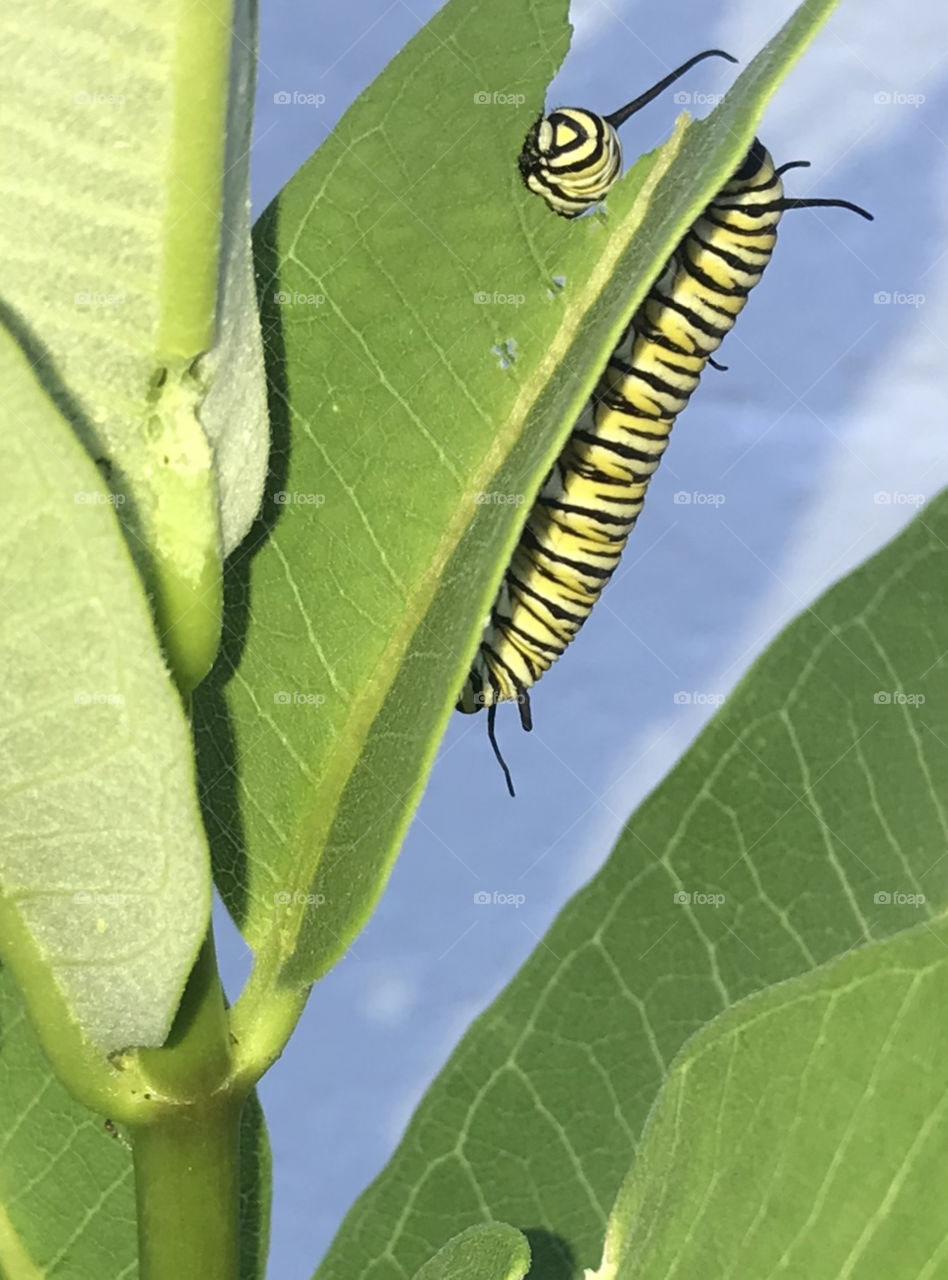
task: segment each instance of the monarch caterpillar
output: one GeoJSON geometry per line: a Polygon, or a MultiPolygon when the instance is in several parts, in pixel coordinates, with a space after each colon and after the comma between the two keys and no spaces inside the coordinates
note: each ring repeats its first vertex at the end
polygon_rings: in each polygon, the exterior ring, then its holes
{"type": "Polygon", "coordinates": [[[710,57],[721,57],[733,63],[738,61],[723,50],[709,50],[696,55],[671,72],[646,92],[608,116],[600,116],[582,108],[560,107],[538,119],[526,138],[519,161],[521,175],[527,188],[542,196],[553,211],[567,218],[576,217],[605,197],[621,170],[622,152],[617,130],[629,118],[651,102],[698,63],[710,57]]]}
{"type": "MultiPolygon", "coordinates": [[[[642,508],[647,487],[666,448],[671,429],[696,388],[707,363],[733,325],[770,260],[783,212],[793,208],[840,206],[871,220],[871,214],[846,200],[790,199],[784,195],[782,173],[809,163],[795,160],[776,168],[768,151],[756,137],[738,168],[686,232],[624,332],[568,440],[541,487],[491,609],[475,658],[455,706],[467,714],[488,707],[488,736],[512,796],[512,781],[495,739],[494,723],[498,702],[518,701],[523,729],[532,728],[529,691],[578,633],[613,573],[642,508]]],[[[527,188],[542,195],[555,212],[574,217],[603,195],[604,174],[617,175],[615,128],[702,57],[720,54],[714,50],[693,59],[611,118],[573,109],[558,109],[536,123],[527,138],[519,161],[527,188]]]]}

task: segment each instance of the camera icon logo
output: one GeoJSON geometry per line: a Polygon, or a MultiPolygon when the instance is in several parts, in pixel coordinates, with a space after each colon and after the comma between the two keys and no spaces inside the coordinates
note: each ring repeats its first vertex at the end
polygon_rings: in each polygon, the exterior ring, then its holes
{"type": "Polygon", "coordinates": [[[887,905],[891,904],[892,896],[890,892],[884,891],[879,891],[874,894],[874,903],[878,905],[887,905]]]}
{"type": "Polygon", "coordinates": [[[677,905],[689,905],[691,902],[691,894],[683,891],[677,891],[674,895],[674,903],[677,905]]]}
{"type": "Polygon", "coordinates": [[[482,905],[491,903],[491,896],[489,892],[484,891],[480,891],[474,893],[474,903],[482,905]]]}

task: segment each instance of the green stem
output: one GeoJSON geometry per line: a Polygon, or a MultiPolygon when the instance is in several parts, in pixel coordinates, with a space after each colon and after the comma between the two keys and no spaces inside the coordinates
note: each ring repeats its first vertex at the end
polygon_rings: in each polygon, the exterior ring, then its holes
{"type": "MultiPolygon", "coordinates": [[[[190,1104],[211,1097],[225,1086],[230,1074],[230,1041],[226,1006],[217,968],[212,926],[208,932],[188,980],[177,1015],[167,1040],[160,1048],[138,1050],[138,1063],[143,1076],[152,1087],[156,1102],[172,1107],[190,1104]]],[[[154,1122],[146,1113],[142,1118],[145,1125],[154,1122]]]]}
{"type": "Polygon", "coordinates": [[[138,1122],[129,1125],[134,1157],[141,1280],[178,1280],[183,1276],[199,1276],[204,1280],[237,1280],[239,1261],[239,1121],[246,1090],[233,1082],[226,1006],[218,975],[212,934],[210,930],[192,971],[170,1037],[160,1049],[139,1050],[138,1064],[146,1086],[138,1122]]]}
{"type": "Polygon", "coordinates": [[[240,1102],[220,1100],[215,1104],[204,1104],[132,1132],[138,1225],[140,1280],[178,1280],[189,1275],[206,1280],[237,1280],[239,1265],[239,1138],[240,1102]]]}
{"type": "Polygon", "coordinates": [[[310,987],[286,987],[279,983],[280,961],[260,951],[256,959],[248,981],[229,1014],[229,1022],[231,1037],[232,1079],[237,1086],[249,1090],[281,1055],[305,1007],[310,987]]]}

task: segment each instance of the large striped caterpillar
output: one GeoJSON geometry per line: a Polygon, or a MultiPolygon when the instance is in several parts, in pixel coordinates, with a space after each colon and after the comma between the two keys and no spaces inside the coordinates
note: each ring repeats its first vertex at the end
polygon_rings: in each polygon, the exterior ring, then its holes
{"type": "MultiPolygon", "coordinates": [[[[458,710],[469,713],[488,707],[488,734],[512,795],[513,786],[493,733],[497,703],[518,701],[523,728],[532,728],[529,690],[568,646],[585,621],[614,570],[644,504],[645,492],[666,448],[671,429],[696,388],[705,367],[736,320],[771,259],[782,214],[790,208],[842,206],[871,219],[866,211],[844,200],[786,198],[781,175],[808,162],[791,162],[776,168],[768,151],[756,137],[739,167],[686,232],[624,332],[568,440],[538,493],[491,609],[474,661],[457,701],[458,710]]],[[[607,118],[575,108],[559,108],[537,122],[526,139],[519,163],[525,184],[561,215],[574,217],[603,197],[617,176],[622,159],[615,128],[705,56],[730,56],[711,50],[687,62],[633,102],[607,118]]]]}

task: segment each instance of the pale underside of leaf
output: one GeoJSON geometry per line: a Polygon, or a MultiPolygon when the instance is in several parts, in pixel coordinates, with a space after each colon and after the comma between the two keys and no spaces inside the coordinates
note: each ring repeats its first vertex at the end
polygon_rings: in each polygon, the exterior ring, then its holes
{"type": "MultiPolygon", "coordinates": [[[[211,663],[219,634],[221,526],[233,540],[248,524],[259,496],[265,429],[254,343],[257,324],[244,256],[230,255],[221,279],[227,286],[216,374],[226,374],[229,360],[245,356],[249,406],[241,422],[247,433],[246,467],[237,467],[214,402],[209,413],[214,451],[199,419],[209,380],[195,373],[195,360],[214,343],[231,15],[230,0],[183,6],[168,0],[134,12],[112,1],[42,0],[28,8],[7,7],[0,22],[8,70],[0,180],[6,214],[0,232],[4,273],[1,317],[28,353],[45,388],[100,466],[105,482],[122,500],[119,512],[134,557],[148,583],[163,640],[183,685],[191,687],[211,663]]],[[[238,153],[229,203],[237,239],[246,238],[246,166],[238,153]]]]}
{"type": "Polygon", "coordinates": [[[86,1039],[106,1050],[162,1043],[206,926],[209,912],[208,856],[195,793],[190,738],[181,703],[160,655],[144,592],[121,534],[109,492],[70,429],[37,384],[25,356],[5,332],[2,337],[3,386],[0,472],[5,478],[0,554],[4,595],[3,628],[7,675],[1,690],[0,887],[4,953],[52,1050],[69,1012],[55,1007],[50,975],[86,1039]]]}
{"type": "Polygon", "coordinates": [[[525,1237],[513,1228],[503,1224],[491,1224],[470,1228],[450,1241],[416,1273],[415,1280],[522,1280],[530,1268],[530,1249],[525,1237]]]}
{"type": "Polygon", "coordinates": [[[226,146],[224,159],[221,264],[215,344],[200,363],[200,378],[209,388],[199,410],[199,420],[212,446],[218,489],[222,552],[226,557],[241,543],[259,509],[266,474],[270,441],[263,356],[250,235],[249,162],[256,70],[257,42],[255,0],[238,0],[234,10],[226,146]]]}

